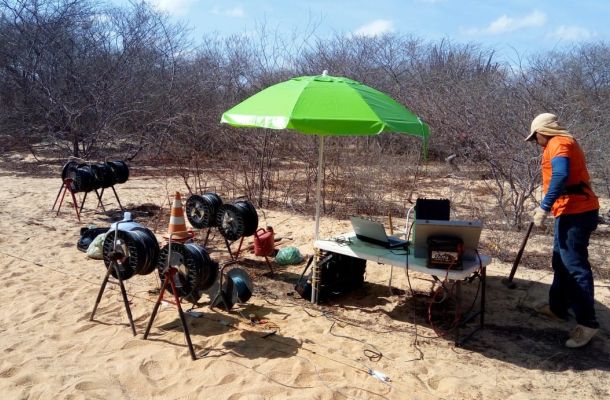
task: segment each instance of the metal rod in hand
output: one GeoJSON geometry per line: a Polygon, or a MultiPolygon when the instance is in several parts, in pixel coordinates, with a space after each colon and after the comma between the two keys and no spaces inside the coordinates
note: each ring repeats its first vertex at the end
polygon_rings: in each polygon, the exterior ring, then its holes
{"type": "Polygon", "coordinates": [[[530,222],[525,237],[524,237],[514,262],[508,278],[502,281],[507,287],[512,289],[517,286],[513,283],[513,279],[523,254],[526,245],[534,224],[533,222],[530,222]]]}

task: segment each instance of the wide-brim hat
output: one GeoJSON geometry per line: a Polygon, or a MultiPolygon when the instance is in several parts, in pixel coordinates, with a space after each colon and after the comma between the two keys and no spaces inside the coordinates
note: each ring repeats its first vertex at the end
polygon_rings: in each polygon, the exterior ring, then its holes
{"type": "Polygon", "coordinates": [[[536,132],[546,136],[559,136],[572,137],[572,135],[564,126],[560,124],[556,115],[551,113],[542,113],[535,117],[532,122],[530,129],[530,133],[525,139],[525,141],[530,141],[534,139],[536,132]]]}

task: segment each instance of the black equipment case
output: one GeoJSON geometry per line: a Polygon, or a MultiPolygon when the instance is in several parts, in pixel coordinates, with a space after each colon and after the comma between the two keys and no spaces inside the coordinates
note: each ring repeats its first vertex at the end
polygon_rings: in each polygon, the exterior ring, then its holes
{"type": "MultiPolygon", "coordinates": [[[[366,266],[366,260],[335,253],[324,253],[320,259],[322,261],[319,267],[320,275],[320,286],[319,299],[323,300],[332,297],[338,296],[363,286],[366,266]]],[[[306,280],[301,278],[294,289],[304,298],[309,300],[311,296],[311,272],[306,280]]],[[[304,273],[309,266],[309,262],[304,273]]]]}

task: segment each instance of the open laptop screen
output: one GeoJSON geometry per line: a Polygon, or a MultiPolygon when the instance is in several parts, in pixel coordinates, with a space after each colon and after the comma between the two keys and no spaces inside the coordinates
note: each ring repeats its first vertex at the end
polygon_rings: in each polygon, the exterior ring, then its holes
{"type": "Polygon", "coordinates": [[[355,233],[358,239],[389,248],[405,246],[407,242],[403,240],[388,236],[383,225],[378,222],[358,217],[351,217],[350,220],[355,233]]]}

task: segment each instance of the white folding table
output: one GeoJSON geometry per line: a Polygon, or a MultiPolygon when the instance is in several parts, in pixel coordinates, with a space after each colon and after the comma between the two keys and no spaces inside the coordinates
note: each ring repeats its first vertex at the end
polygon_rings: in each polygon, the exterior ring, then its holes
{"type": "MultiPolygon", "coordinates": [[[[486,287],[486,266],[491,263],[491,257],[483,255],[478,255],[478,259],[473,261],[465,260],[461,270],[450,270],[427,268],[427,259],[413,257],[412,247],[409,252],[402,248],[390,249],[360,240],[352,232],[327,239],[315,240],[314,248],[325,252],[339,254],[402,268],[408,268],[409,272],[413,271],[429,275],[440,281],[445,279],[455,281],[456,287],[456,302],[461,303],[461,282],[465,280],[470,281],[476,278],[480,279],[481,287],[481,295],[479,311],[463,319],[460,323],[464,323],[480,315],[480,325],[475,331],[483,327],[484,323],[486,287]]],[[[320,286],[319,275],[320,259],[314,266],[312,285],[312,302],[316,304],[320,286]]],[[[456,344],[459,340],[459,322],[456,328],[456,344]]],[[[473,331],[464,340],[468,339],[474,332],[473,331]]]]}

